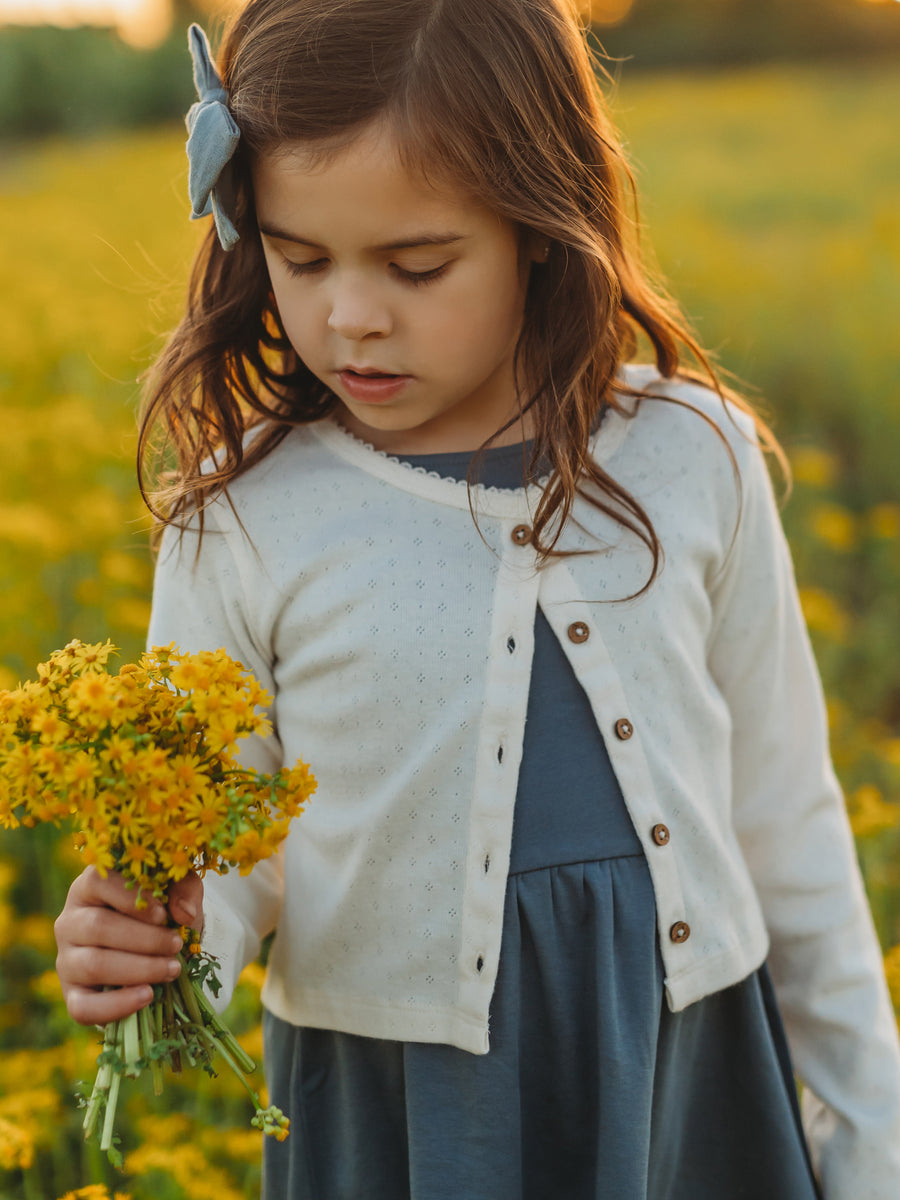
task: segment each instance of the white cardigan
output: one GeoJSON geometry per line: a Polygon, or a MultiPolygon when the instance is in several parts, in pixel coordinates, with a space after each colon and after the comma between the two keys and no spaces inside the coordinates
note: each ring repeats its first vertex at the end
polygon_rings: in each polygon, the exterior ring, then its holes
{"type": "Polygon", "coordinates": [[[602,551],[554,560],[538,571],[526,532],[539,492],[474,488],[475,528],[465,483],[446,480],[372,450],[329,420],[292,431],[264,462],[230,486],[231,501],[212,504],[198,562],[195,537],[166,535],[158,565],[149,642],[191,649],[225,647],[273,692],[276,737],[249,745],[244,758],[269,771],[300,756],[313,767],[320,787],[279,854],[246,877],[206,878],[207,945],[222,958],[227,990],[276,925],[262,1000],[288,1022],[392,1039],[449,1043],[476,1054],[488,1052],[488,1015],[498,964],[514,805],[531,671],[535,609],[540,604],[588,697],[652,874],[668,1002],[674,1011],[744,978],[768,958],[796,1067],[804,1082],[808,1136],[827,1200],[896,1200],[900,1193],[900,1051],[877,944],[828,747],[824,704],[768,474],[749,418],[700,387],[657,380],[652,369],[631,367],[627,377],[696,407],[723,432],[739,464],[743,504],[724,443],[707,421],[681,404],[646,398],[632,419],[610,412],[595,437],[594,456],[647,510],[665,550],[664,568],[649,592],[629,600],[648,578],[651,556],[638,538],[582,501],[563,535],[564,548],[602,551]]]}

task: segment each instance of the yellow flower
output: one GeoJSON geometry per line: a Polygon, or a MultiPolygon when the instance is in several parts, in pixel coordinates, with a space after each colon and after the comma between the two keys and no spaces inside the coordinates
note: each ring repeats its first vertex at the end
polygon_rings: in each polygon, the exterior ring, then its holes
{"type": "Polygon", "coordinates": [[[109,659],[116,651],[116,647],[109,640],[105,643],[87,644],[77,641],[72,641],[65,646],[62,651],[55,652],[51,657],[51,661],[57,661],[70,669],[79,670],[86,668],[100,668],[105,667],[109,659]]]}
{"type": "Polygon", "coordinates": [[[41,1000],[52,1002],[62,1002],[62,992],[61,985],[57,971],[50,969],[37,976],[30,981],[30,988],[41,1000]]]}
{"type": "Polygon", "coordinates": [[[885,956],[884,961],[885,972],[892,1000],[896,1010],[900,1013],[900,944],[896,944],[885,956]]]}
{"type": "Polygon", "coordinates": [[[814,487],[827,487],[834,483],[838,473],[838,462],[833,454],[813,446],[803,446],[795,449],[790,456],[792,472],[795,482],[814,487]]]}
{"type": "Polygon", "coordinates": [[[48,709],[37,714],[32,718],[31,725],[32,730],[39,735],[41,742],[57,745],[66,740],[69,732],[68,727],[55,709],[48,709]]]}
{"type": "Polygon", "coordinates": [[[125,1170],[136,1175],[141,1175],[153,1170],[165,1172],[194,1200],[242,1200],[242,1192],[238,1191],[225,1171],[212,1166],[199,1147],[189,1142],[183,1142],[175,1147],[170,1147],[145,1144],[126,1156],[125,1170]]]}
{"type": "Polygon", "coordinates": [[[130,1194],[117,1192],[112,1197],[105,1184],[91,1184],[66,1193],[58,1200],[131,1200],[130,1194]]]}
{"type": "Polygon", "coordinates": [[[855,515],[844,508],[835,504],[819,504],[813,510],[810,521],[811,533],[836,551],[847,552],[857,545],[857,521],[855,515]]]}
{"type": "Polygon", "coordinates": [[[112,720],[116,713],[117,687],[115,679],[98,672],[89,672],[74,680],[68,690],[67,709],[71,716],[86,718],[91,724],[98,723],[102,725],[112,720]]]}
{"type": "Polygon", "coordinates": [[[266,974],[266,969],[261,963],[254,961],[244,967],[239,978],[239,983],[244,984],[254,989],[257,993],[261,990],[266,974]]]}
{"type": "Polygon", "coordinates": [[[893,539],[900,538],[900,505],[891,503],[882,503],[872,508],[866,515],[866,524],[868,532],[874,537],[886,539],[893,539]]]}
{"type": "Polygon", "coordinates": [[[844,642],[850,625],[850,617],[833,597],[822,589],[811,587],[800,587],[799,594],[803,613],[810,630],[823,634],[838,642],[844,642]]]}
{"type": "Polygon", "coordinates": [[[850,821],[854,834],[858,837],[871,836],[896,827],[900,818],[900,805],[888,803],[884,799],[880,790],[873,784],[864,784],[853,792],[850,798],[850,821]]]}
{"type": "Polygon", "coordinates": [[[0,1116],[0,1168],[7,1170],[22,1169],[27,1170],[33,1165],[34,1155],[34,1144],[32,1136],[24,1129],[0,1116]]]}

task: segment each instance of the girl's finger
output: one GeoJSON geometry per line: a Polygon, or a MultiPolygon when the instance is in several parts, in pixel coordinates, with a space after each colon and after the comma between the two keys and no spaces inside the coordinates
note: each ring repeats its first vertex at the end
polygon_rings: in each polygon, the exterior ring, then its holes
{"type": "Polygon", "coordinates": [[[165,908],[161,902],[151,896],[140,897],[145,903],[144,907],[138,908],[139,893],[137,888],[127,887],[122,876],[113,871],[103,876],[91,865],[78,876],[71,886],[66,908],[71,905],[106,906],[150,924],[164,925],[168,919],[165,908]]]}
{"type": "Polygon", "coordinates": [[[131,953],[123,950],[73,946],[61,954],[58,972],[65,981],[64,994],[67,1000],[72,991],[109,988],[123,988],[167,982],[176,978],[180,972],[180,963],[175,956],[150,956],[131,953]]]}
{"type": "Polygon", "coordinates": [[[178,954],[182,944],[180,933],[169,926],[157,926],[134,920],[134,914],[123,914],[105,906],[83,905],[71,910],[65,910],[56,923],[55,929],[58,949],[61,953],[72,947],[116,949],[139,955],[171,957],[178,954]]]}
{"type": "Polygon", "coordinates": [[[168,893],[168,910],[174,920],[181,925],[186,925],[202,933],[203,915],[202,909],[203,891],[203,883],[199,876],[192,871],[182,879],[174,882],[170,885],[168,893]]]}
{"type": "Polygon", "coordinates": [[[153,999],[153,989],[149,985],[141,985],[102,991],[77,987],[69,988],[65,998],[70,1017],[82,1025],[104,1025],[109,1022],[121,1019],[145,1007],[153,999]]]}

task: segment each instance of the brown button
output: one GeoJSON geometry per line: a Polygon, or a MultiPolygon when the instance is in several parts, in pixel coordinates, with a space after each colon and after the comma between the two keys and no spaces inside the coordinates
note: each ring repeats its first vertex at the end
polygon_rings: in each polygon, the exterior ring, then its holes
{"type": "Polygon", "coordinates": [[[615,726],[615,732],[617,737],[621,740],[628,740],[632,735],[634,730],[632,724],[628,719],[623,718],[616,721],[615,726]]]}
{"type": "Polygon", "coordinates": [[[588,640],[590,633],[589,627],[586,623],[578,621],[570,624],[567,631],[569,639],[574,643],[582,643],[588,640]]]}
{"type": "Polygon", "coordinates": [[[520,524],[513,529],[511,536],[513,541],[518,545],[523,546],[529,544],[532,539],[532,530],[528,525],[520,524]]]}
{"type": "Polygon", "coordinates": [[[671,941],[675,943],[680,943],[686,941],[690,935],[690,928],[688,924],[682,920],[672,925],[670,929],[669,934],[671,941]]]}
{"type": "Polygon", "coordinates": [[[665,824],[660,823],[653,826],[651,833],[652,838],[656,845],[661,846],[667,845],[670,840],[670,832],[668,828],[665,824]]]}

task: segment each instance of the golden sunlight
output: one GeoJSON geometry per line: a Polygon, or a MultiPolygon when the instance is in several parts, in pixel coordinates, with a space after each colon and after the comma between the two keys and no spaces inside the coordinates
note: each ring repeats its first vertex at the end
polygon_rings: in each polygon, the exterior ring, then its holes
{"type": "MultiPolygon", "coordinates": [[[[115,27],[123,39],[134,46],[149,48],[159,44],[169,33],[172,23],[172,0],[0,0],[0,24],[53,24],[70,27],[86,24],[115,27]]],[[[220,13],[234,6],[227,0],[201,0],[201,7],[212,13],[220,13]]]]}
{"type": "Polygon", "coordinates": [[[600,25],[614,25],[624,21],[633,8],[634,0],[579,0],[579,9],[591,22],[600,25]]]}

